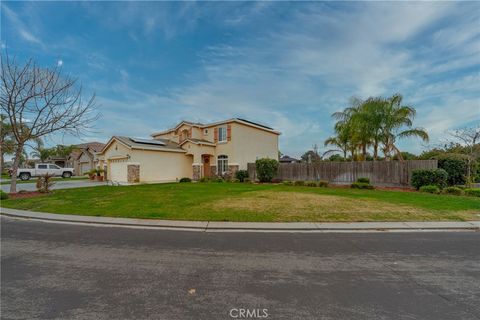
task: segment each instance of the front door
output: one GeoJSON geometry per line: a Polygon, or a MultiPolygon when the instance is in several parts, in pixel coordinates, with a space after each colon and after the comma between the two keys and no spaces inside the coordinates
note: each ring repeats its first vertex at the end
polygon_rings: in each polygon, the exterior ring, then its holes
{"type": "Polygon", "coordinates": [[[210,177],[210,156],[208,155],[203,155],[203,163],[204,177],[210,177]]]}

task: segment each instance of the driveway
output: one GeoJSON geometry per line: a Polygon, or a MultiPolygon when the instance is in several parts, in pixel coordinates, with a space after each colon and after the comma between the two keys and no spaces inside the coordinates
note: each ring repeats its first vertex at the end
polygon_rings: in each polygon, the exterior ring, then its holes
{"type": "MultiPolygon", "coordinates": [[[[106,182],[99,182],[88,180],[71,180],[65,179],[65,181],[56,181],[52,189],[64,189],[75,188],[92,187],[97,186],[106,185],[106,182]]],[[[30,191],[36,191],[36,182],[32,180],[32,183],[21,183],[17,184],[17,191],[23,190],[30,191]]],[[[1,189],[5,192],[9,192],[10,188],[10,183],[5,185],[1,185],[1,189]]]]}
{"type": "Polygon", "coordinates": [[[73,225],[21,220],[2,217],[1,231],[1,313],[3,318],[70,319],[236,319],[243,308],[266,319],[478,319],[480,315],[480,245],[480,232],[470,232],[357,234],[225,233],[207,233],[73,225]]]}

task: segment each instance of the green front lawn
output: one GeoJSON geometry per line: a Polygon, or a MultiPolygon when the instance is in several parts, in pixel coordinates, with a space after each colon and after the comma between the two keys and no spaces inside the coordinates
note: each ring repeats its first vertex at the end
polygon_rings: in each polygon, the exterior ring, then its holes
{"type": "Polygon", "coordinates": [[[480,198],[427,194],[412,192],[369,190],[359,190],[339,188],[321,188],[231,183],[172,183],[163,184],[112,187],[106,186],[61,190],[56,190],[53,194],[24,199],[13,199],[2,201],[2,206],[12,208],[66,214],[75,214],[99,216],[188,220],[231,221],[397,221],[480,220],[480,198]]]}
{"type": "MultiPolygon", "coordinates": [[[[67,178],[57,177],[53,178],[53,181],[61,181],[80,180],[84,180],[89,178],[86,176],[73,176],[75,177],[67,178]]],[[[29,180],[25,181],[20,180],[20,179],[17,180],[17,184],[30,183],[36,183],[37,180],[38,179],[34,177],[29,180]]],[[[8,179],[8,181],[0,181],[0,185],[3,185],[10,184],[11,177],[10,179],[9,175],[8,178],[3,178],[3,175],[1,180],[8,179]]]]}

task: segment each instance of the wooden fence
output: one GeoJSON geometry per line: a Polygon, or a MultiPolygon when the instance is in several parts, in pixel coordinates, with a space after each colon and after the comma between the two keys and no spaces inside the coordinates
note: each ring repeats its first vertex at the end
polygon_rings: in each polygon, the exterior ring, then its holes
{"type": "MultiPolygon", "coordinates": [[[[403,186],[410,185],[412,171],[418,169],[436,169],[438,165],[437,160],[409,160],[404,162],[398,161],[376,161],[342,162],[322,162],[314,164],[300,163],[284,163],[280,164],[276,179],[287,180],[298,180],[311,181],[326,180],[331,183],[340,184],[348,184],[356,181],[358,178],[365,177],[369,178],[372,184],[376,185],[393,186],[403,186]]],[[[256,180],[255,163],[249,163],[248,168],[249,176],[256,180]]]]}

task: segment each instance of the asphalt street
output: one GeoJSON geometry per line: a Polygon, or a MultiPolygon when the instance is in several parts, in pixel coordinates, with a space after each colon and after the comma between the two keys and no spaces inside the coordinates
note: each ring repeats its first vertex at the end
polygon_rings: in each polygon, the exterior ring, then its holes
{"type": "Polygon", "coordinates": [[[249,310],[251,319],[480,319],[480,232],[366,233],[210,233],[71,225],[23,220],[1,217],[1,319],[241,319],[241,310],[249,310]]]}
{"type": "MultiPolygon", "coordinates": [[[[99,182],[87,180],[70,180],[66,179],[61,181],[55,181],[54,185],[53,185],[52,189],[63,189],[76,188],[91,187],[105,185],[107,182],[99,182]]],[[[36,191],[36,181],[32,179],[32,183],[23,183],[17,184],[17,191],[23,190],[28,191],[36,191]]],[[[10,184],[4,184],[6,185],[1,185],[1,189],[5,192],[10,192],[10,184]]]]}

